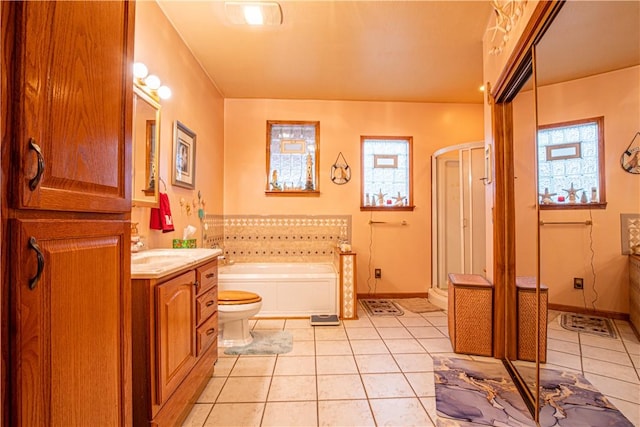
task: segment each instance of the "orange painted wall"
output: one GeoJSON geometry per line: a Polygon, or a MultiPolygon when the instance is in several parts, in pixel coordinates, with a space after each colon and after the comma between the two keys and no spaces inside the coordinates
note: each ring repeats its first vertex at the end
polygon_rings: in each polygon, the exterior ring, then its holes
{"type": "MultiPolygon", "coordinates": [[[[161,117],[159,175],[166,183],[176,231],[167,233],[148,229],[150,208],[132,208],[132,222],[140,222],[138,227],[140,234],[146,237],[148,248],[171,247],[173,238],[182,238],[182,231],[186,225],[190,224],[198,228],[196,235],[200,237],[199,218],[194,214],[187,216],[185,209],[181,209],[180,200],[191,201],[197,198],[198,189],[206,203],[206,212],[212,214],[222,214],[224,132],[223,128],[224,104],[223,98],[165,16],[156,2],[143,1],[136,4],[135,41],[134,59],[146,63],[150,72],[159,76],[163,83],[169,86],[173,93],[170,99],[161,101],[161,117]],[[196,133],[196,189],[192,190],[171,185],[172,151],[174,126],[176,119],[196,133]]],[[[164,186],[160,182],[160,189],[164,192],[164,186]]]]}
{"type": "Polygon", "coordinates": [[[426,293],[431,285],[431,154],[438,149],[459,143],[483,140],[483,105],[367,102],[225,99],[224,194],[224,214],[329,214],[352,215],[353,224],[352,245],[357,255],[358,293],[426,293]],[[320,197],[268,197],[264,194],[266,179],[266,120],[320,120],[320,197]],[[360,135],[413,136],[413,193],[416,209],[412,212],[360,212],[360,135]],[[352,180],[344,185],[335,185],[330,181],[329,172],[340,151],[352,169],[352,180]],[[375,282],[372,268],[382,268],[382,279],[375,282]],[[369,219],[388,222],[386,224],[369,226],[369,219]],[[405,219],[409,225],[399,225],[405,219]]]}
{"type": "MultiPolygon", "coordinates": [[[[604,116],[605,146],[606,209],[541,211],[541,219],[547,221],[576,221],[593,220],[593,228],[585,226],[544,226],[540,228],[541,256],[541,281],[549,286],[549,303],[592,309],[625,313],[629,312],[629,285],[628,256],[621,253],[621,238],[620,213],[640,214],[640,176],[625,172],[620,165],[620,157],[640,127],[640,66],[630,68],[574,81],[538,88],[539,123],[547,124],[600,116],[604,116]],[[583,277],[585,283],[584,292],[573,289],[573,277],[583,277]]],[[[516,148],[516,164],[518,212],[519,227],[517,231],[518,251],[517,274],[535,274],[535,254],[530,247],[535,241],[536,220],[534,205],[536,201],[534,174],[534,162],[524,160],[533,158],[535,144],[530,136],[532,129],[525,124],[532,115],[532,93],[528,92],[518,97],[519,106],[514,106],[515,129],[522,132],[514,139],[520,143],[516,148]]]]}

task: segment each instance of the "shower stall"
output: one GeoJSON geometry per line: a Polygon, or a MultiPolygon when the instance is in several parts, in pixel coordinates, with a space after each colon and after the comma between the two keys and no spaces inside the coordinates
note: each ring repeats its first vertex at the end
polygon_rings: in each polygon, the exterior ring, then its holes
{"type": "Polygon", "coordinates": [[[485,152],[484,143],[478,142],[446,147],[435,152],[432,157],[432,285],[429,291],[429,300],[436,305],[446,309],[447,301],[447,273],[484,274],[486,258],[485,233],[485,152]]]}

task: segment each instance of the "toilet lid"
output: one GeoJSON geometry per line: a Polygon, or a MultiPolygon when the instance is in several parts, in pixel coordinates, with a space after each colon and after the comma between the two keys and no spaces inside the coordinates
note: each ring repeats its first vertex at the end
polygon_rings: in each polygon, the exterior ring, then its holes
{"type": "Polygon", "coordinates": [[[218,296],[218,304],[221,305],[246,304],[259,302],[263,299],[260,296],[254,293],[245,291],[226,290],[224,291],[219,291],[218,296]]]}

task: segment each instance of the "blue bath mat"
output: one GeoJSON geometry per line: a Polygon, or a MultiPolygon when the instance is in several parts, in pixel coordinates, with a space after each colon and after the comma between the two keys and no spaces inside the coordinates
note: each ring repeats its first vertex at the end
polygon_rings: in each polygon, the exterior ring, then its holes
{"type": "Polygon", "coordinates": [[[254,339],[250,344],[243,346],[238,346],[226,348],[224,353],[228,355],[250,355],[279,354],[291,352],[293,345],[293,341],[291,333],[287,331],[259,330],[250,332],[254,339]]]}
{"type": "MultiPolygon", "coordinates": [[[[439,426],[469,427],[482,425],[523,427],[536,425],[502,362],[498,360],[480,361],[441,356],[433,356],[437,413],[439,426]]],[[[540,427],[578,426],[585,427],[600,427],[604,426],[633,427],[632,423],[601,393],[581,374],[572,372],[541,368],[540,373],[541,394],[540,427]]],[[[535,367],[518,366],[518,369],[528,383],[535,377],[535,367]]]]}

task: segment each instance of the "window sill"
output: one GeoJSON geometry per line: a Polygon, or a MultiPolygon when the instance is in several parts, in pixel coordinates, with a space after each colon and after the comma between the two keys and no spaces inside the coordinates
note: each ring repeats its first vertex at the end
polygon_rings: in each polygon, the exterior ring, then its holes
{"type": "Polygon", "coordinates": [[[416,206],[391,206],[387,207],[383,206],[360,206],[360,211],[413,211],[415,207],[416,206]]]}
{"type": "Polygon", "coordinates": [[[592,209],[606,209],[607,202],[600,202],[598,203],[559,203],[545,204],[539,205],[539,210],[569,210],[592,209]]]}
{"type": "Polygon", "coordinates": [[[265,196],[300,196],[317,196],[321,195],[319,190],[294,190],[296,191],[290,190],[283,190],[281,191],[265,191],[265,196]]]}

